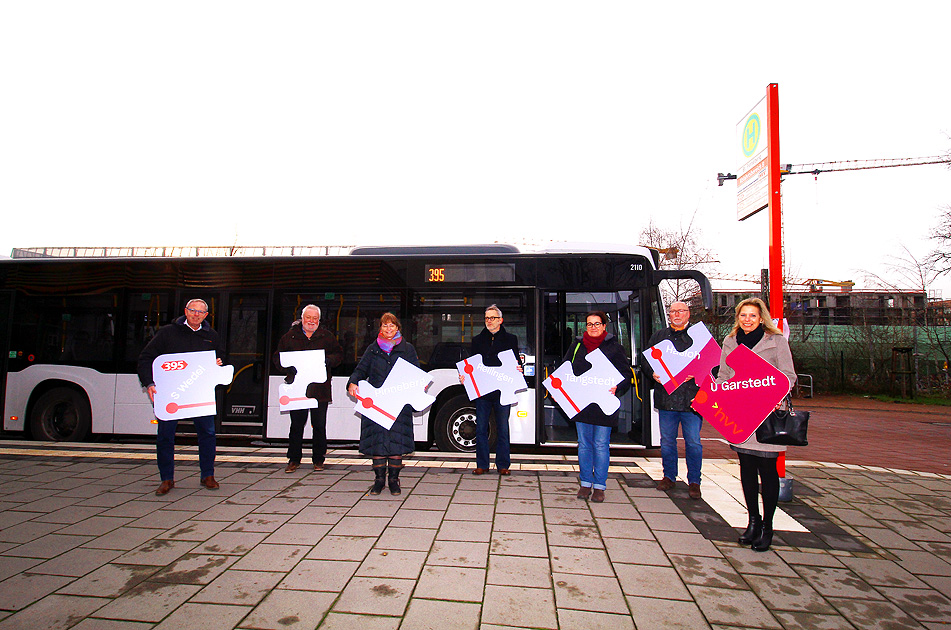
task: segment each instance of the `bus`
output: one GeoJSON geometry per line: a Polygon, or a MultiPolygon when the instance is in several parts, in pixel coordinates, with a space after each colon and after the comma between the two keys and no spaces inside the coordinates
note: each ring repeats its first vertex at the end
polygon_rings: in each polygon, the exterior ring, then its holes
{"type": "Polygon", "coordinates": [[[427,392],[436,398],[431,407],[414,415],[415,439],[420,447],[452,451],[475,450],[475,410],[459,381],[455,364],[466,357],[471,338],[482,330],[484,309],[494,303],[502,310],[505,329],[517,335],[528,389],[521,392],[510,416],[511,444],[536,446],[576,444],[575,430],[541,384],[584,330],[586,312],[597,309],[610,314],[610,329],[628,353],[634,385],[622,400],[619,428],[611,435],[613,446],[659,446],[656,412],[636,359],[653,331],[668,324],[658,285],[668,279],[695,279],[708,309],[711,302],[710,282],[696,270],[660,270],[658,252],[643,247],[555,244],[538,247],[494,244],[479,246],[308,248],[181,249],[15,250],[13,258],[0,261],[0,313],[7,314],[0,328],[0,399],[4,431],[43,441],[79,441],[95,436],[156,434],[155,415],[135,372],[139,353],[160,327],[179,318],[188,299],[201,298],[209,304],[208,323],[222,336],[227,364],[235,366],[232,384],[218,388],[217,433],[277,440],[288,437],[289,417],[279,411],[278,388],[284,377],[273,368],[272,355],[278,341],[309,303],[322,309],[321,325],[335,334],[346,356],[331,374],[333,398],[327,417],[327,438],[339,444],[358,441],[360,424],[345,385],[365,349],[377,338],[379,316],[389,310],[401,318],[404,337],[415,346],[422,366],[433,380],[427,392]]]}

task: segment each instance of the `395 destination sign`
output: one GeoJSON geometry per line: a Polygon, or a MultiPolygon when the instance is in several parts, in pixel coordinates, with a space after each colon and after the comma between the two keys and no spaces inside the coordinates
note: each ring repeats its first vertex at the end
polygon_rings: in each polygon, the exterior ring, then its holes
{"type": "Polygon", "coordinates": [[[478,263],[468,264],[452,263],[450,264],[429,264],[424,266],[424,283],[479,283],[514,282],[515,278],[514,264],[502,263],[478,263]]]}

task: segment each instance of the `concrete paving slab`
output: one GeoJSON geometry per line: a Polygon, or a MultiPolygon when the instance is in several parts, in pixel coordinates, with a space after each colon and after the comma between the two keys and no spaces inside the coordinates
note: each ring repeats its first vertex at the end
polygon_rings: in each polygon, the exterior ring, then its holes
{"type": "Polygon", "coordinates": [[[107,598],[101,597],[84,597],[53,594],[42,598],[28,607],[0,621],[0,630],[28,629],[61,630],[77,627],[76,625],[97,610],[111,601],[107,598]]]}
{"type": "Polygon", "coordinates": [[[486,585],[482,616],[483,628],[487,623],[505,627],[516,627],[554,629],[558,628],[554,591],[546,588],[529,588],[517,586],[486,585]]]}
{"type": "Polygon", "coordinates": [[[310,630],[317,627],[336,598],[338,594],[277,589],[269,593],[237,627],[264,630],[278,630],[291,629],[310,630]]]}
{"type": "Polygon", "coordinates": [[[401,630],[478,630],[480,622],[481,604],[473,603],[415,598],[411,600],[400,627],[401,630]]]}
{"type": "Polygon", "coordinates": [[[204,630],[229,630],[233,628],[250,612],[251,608],[247,606],[205,604],[188,602],[178,608],[153,629],[156,630],[178,630],[184,628],[200,628],[204,630]]]}
{"type": "MultiPolygon", "coordinates": [[[[449,566],[425,565],[422,570],[414,593],[415,597],[444,600],[459,601],[482,602],[484,589],[486,582],[486,569],[449,566]]],[[[491,566],[495,565],[496,558],[492,559],[491,566]]],[[[506,584],[518,583],[509,580],[506,584]]]]}

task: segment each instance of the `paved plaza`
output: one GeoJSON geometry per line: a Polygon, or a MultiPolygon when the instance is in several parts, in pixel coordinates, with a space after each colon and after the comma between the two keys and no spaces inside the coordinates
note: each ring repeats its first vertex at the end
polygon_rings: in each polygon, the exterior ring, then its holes
{"type": "Polygon", "coordinates": [[[669,495],[653,488],[661,475],[659,458],[614,458],[605,503],[580,502],[571,458],[517,454],[510,477],[470,475],[472,456],[418,455],[402,473],[403,495],[367,496],[372,477],[368,462],[352,451],[331,451],[326,470],[284,474],[282,448],[219,448],[216,491],[199,488],[196,447],[179,447],[175,488],[163,498],[153,495],[158,482],[153,447],[146,445],[64,445],[3,441],[0,449],[0,629],[303,628],[375,630],[545,628],[585,629],[746,628],[951,628],[951,475],[796,461],[787,469],[796,489],[794,501],[780,504],[774,549],[761,554],[736,544],[737,529],[747,522],[734,459],[705,460],[702,501],[691,501],[681,480],[669,495]]]}

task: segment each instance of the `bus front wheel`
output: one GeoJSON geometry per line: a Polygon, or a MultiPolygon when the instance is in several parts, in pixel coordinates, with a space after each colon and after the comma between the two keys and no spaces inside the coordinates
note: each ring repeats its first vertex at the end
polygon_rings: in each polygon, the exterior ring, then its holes
{"type": "Polygon", "coordinates": [[[44,392],[37,400],[30,416],[30,427],[33,438],[46,441],[82,441],[89,433],[91,426],[91,412],[88,400],[83,394],[73,389],[60,387],[44,392]]]}
{"type": "MultiPolygon", "coordinates": [[[[476,416],[474,404],[464,395],[458,395],[446,402],[437,413],[434,429],[437,448],[441,451],[474,452],[476,447],[476,416]]],[[[490,445],[494,444],[496,437],[495,422],[491,422],[489,428],[489,441],[490,445]]]]}

